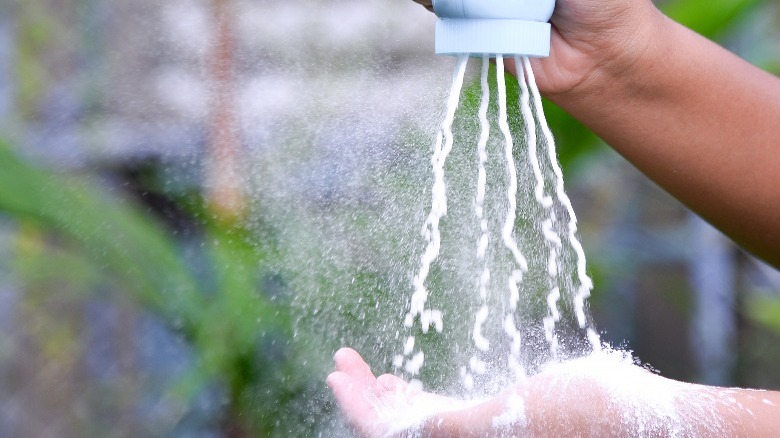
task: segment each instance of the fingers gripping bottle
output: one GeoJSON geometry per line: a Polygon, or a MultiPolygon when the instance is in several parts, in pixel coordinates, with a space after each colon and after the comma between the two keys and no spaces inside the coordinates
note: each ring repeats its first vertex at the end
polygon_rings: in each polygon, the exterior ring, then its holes
{"type": "Polygon", "coordinates": [[[487,54],[494,55],[540,57],[549,57],[551,28],[548,22],[554,10],[555,0],[433,0],[434,10],[439,19],[436,24],[435,49],[437,54],[446,55],[472,54],[477,55],[487,54]]]}

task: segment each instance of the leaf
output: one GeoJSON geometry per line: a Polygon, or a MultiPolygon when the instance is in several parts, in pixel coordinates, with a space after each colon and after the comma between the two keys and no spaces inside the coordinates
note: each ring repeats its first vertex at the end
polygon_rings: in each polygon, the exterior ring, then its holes
{"type": "Polygon", "coordinates": [[[0,210],[12,215],[18,219],[58,233],[82,250],[91,264],[115,275],[123,289],[131,293],[136,300],[160,314],[175,326],[188,332],[200,318],[202,295],[189,270],[181,258],[177,246],[164,231],[162,225],[143,215],[129,202],[110,198],[90,180],[49,172],[31,165],[15,156],[7,144],[0,140],[0,210]]]}
{"type": "Polygon", "coordinates": [[[780,334],[780,299],[767,297],[756,297],[747,301],[746,306],[748,316],[754,321],[763,325],[779,334],[780,334]]]}
{"type": "Polygon", "coordinates": [[[761,3],[761,0],[711,0],[704,4],[699,0],[678,0],[665,5],[661,8],[669,17],[708,38],[714,39],[731,26],[736,20],[753,7],[761,3]]]}

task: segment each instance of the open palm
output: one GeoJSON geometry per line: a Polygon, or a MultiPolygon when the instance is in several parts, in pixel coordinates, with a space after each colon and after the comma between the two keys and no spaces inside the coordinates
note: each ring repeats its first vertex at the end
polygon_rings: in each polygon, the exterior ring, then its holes
{"type": "Polygon", "coordinates": [[[411,430],[426,426],[425,421],[438,413],[451,412],[475,404],[424,392],[400,378],[389,374],[382,375],[377,378],[357,352],[348,348],[342,348],[334,356],[336,371],[328,375],[327,382],[332,390],[348,424],[362,437],[383,437],[400,435],[411,430]]]}

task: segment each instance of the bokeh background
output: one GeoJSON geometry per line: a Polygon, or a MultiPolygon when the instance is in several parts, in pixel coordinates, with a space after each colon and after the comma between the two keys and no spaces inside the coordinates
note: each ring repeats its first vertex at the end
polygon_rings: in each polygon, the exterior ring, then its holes
{"type": "MultiPolygon", "coordinates": [[[[433,56],[433,16],[408,0],[5,0],[0,3],[0,437],[125,436],[345,436],[324,382],[333,352],[343,344],[359,348],[378,372],[390,371],[403,309],[423,243],[419,234],[430,198],[429,157],[454,60],[433,56]]],[[[583,127],[552,105],[546,105],[596,287],[590,306],[604,340],[630,350],[667,377],[711,384],[780,389],[780,273],[743,252],[647,179],[583,127]]],[[[769,71],[780,73],[780,6],[773,0],[667,0],[658,4],[671,16],[769,71]]],[[[453,183],[453,210],[470,209],[471,193],[453,183]]],[[[465,149],[453,158],[453,181],[472,155],[465,149]]],[[[471,241],[448,250],[469,257],[471,241]]]]}

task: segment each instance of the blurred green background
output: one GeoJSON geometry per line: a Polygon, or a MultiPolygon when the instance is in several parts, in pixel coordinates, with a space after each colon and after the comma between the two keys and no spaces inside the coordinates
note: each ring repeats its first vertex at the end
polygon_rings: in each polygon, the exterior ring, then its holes
{"type": "MultiPolygon", "coordinates": [[[[0,436],[343,436],[344,432],[324,384],[333,351],[346,344],[361,350],[377,371],[390,371],[411,280],[424,244],[418,233],[427,212],[430,187],[428,159],[454,62],[432,55],[433,17],[411,1],[395,0],[250,0],[11,0],[0,4],[0,436]]],[[[742,251],[647,180],[585,128],[554,106],[545,104],[595,282],[592,311],[605,340],[628,349],[668,377],[703,383],[780,389],[780,274],[742,251]]],[[[669,15],[771,72],[780,73],[780,7],[771,0],[671,0],[658,3],[669,15]]],[[[453,212],[470,209],[471,189],[452,183],[453,212]]],[[[472,151],[453,156],[453,176],[472,151]]],[[[448,247],[451,253],[472,251],[470,244],[448,247]]]]}

